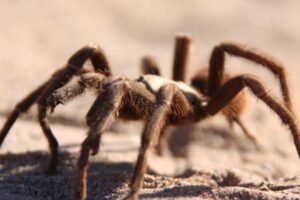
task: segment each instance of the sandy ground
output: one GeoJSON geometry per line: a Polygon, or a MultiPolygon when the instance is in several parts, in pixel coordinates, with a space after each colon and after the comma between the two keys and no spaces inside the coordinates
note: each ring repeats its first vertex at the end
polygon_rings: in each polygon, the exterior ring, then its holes
{"type": "MultiPolygon", "coordinates": [[[[178,32],[188,32],[194,39],[189,72],[191,76],[201,66],[207,64],[212,47],[223,41],[233,41],[242,43],[268,53],[285,64],[296,113],[299,113],[300,92],[297,86],[300,82],[298,77],[299,73],[300,23],[300,4],[297,0],[285,1],[242,1],[234,0],[212,3],[208,1],[188,0],[183,4],[180,0],[150,1],[124,0],[96,1],[78,1],[72,4],[68,2],[3,0],[0,5],[0,92],[0,125],[4,123],[5,119],[16,103],[25,95],[48,78],[55,69],[64,64],[70,55],[85,44],[97,42],[104,50],[110,62],[114,73],[134,77],[138,77],[141,56],[149,53],[157,57],[165,76],[170,76],[174,36],[178,32]]],[[[140,196],[141,199],[300,199],[300,164],[289,131],[283,127],[277,117],[254,98],[250,103],[249,111],[243,116],[243,120],[258,140],[259,148],[255,147],[241,132],[236,126],[231,132],[226,122],[221,116],[208,120],[191,127],[170,127],[169,148],[161,158],[152,153],[149,163],[149,167],[140,196]]],[[[48,158],[46,142],[36,121],[34,108],[20,119],[15,125],[0,149],[0,199],[71,199],[75,166],[79,146],[85,136],[84,116],[92,102],[94,95],[89,93],[67,106],[59,107],[51,118],[51,125],[60,143],[60,161],[58,173],[52,177],[43,174],[48,158]]],[[[100,154],[91,158],[88,181],[89,199],[122,199],[128,191],[128,186],[139,145],[139,140],[142,127],[141,123],[123,123],[119,122],[104,136],[100,154]]],[[[227,61],[228,70],[236,73],[247,72],[259,75],[267,83],[271,93],[278,94],[278,84],[273,77],[253,64],[232,58],[227,61]]]]}
{"type": "MultiPolygon", "coordinates": [[[[283,148],[278,148],[274,141],[269,144],[262,144],[259,151],[242,136],[233,135],[217,122],[211,121],[202,126],[177,129],[173,129],[173,134],[170,140],[180,141],[181,145],[173,141],[172,152],[167,152],[163,157],[159,157],[154,154],[150,157],[148,173],[145,177],[144,185],[140,195],[141,199],[265,199],[300,199],[299,167],[295,151],[291,155],[283,148]],[[187,136],[182,137],[182,132],[186,132],[187,136]]],[[[49,176],[44,173],[48,159],[45,140],[40,133],[38,126],[34,122],[21,121],[15,126],[13,131],[1,148],[0,163],[0,186],[2,193],[0,199],[69,199],[72,194],[75,166],[79,145],[85,135],[85,129],[61,125],[52,125],[61,146],[59,167],[57,175],[49,176]]],[[[139,139],[138,134],[124,133],[110,133],[104,135],[100,154],[91,158],[88,177],[89,199],[123,199],[129,190],[128,186],[139,145],[139,139]]],[[[285,141],[278,139],[277,144],[289,145],[291,141],[285,141]]]]}

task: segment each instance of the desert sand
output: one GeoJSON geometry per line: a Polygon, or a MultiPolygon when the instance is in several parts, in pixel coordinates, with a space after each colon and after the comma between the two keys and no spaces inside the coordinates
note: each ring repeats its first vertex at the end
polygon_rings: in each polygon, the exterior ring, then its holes
{"type": "MultiPolygon", "coordinates": [[[[50,77],[53,71],[62,66],[76,50],[87,44],[94,43],[100,45],[108,58],[114,74],[125,75],[131,78],[139,77],[140,58],[147,53],[157,58],[165,77],[170,77],[175,33],[182,32],[190,34],[193,39],[193,46],[189,63],[189,76],[202,66],[206,66],[213,46],[225,41],[238,42],[272,56],[284,64],[287,73],[296,115],[300,113],[299,67],[300,29],[300,4],[297,0],[285,1],[245,1],[231,0],[220,2],[190,0],[183,2],[178,0],[150,1],[124,0],[97,1],[95,0],[71,2],[3,0],[0,5],[0,92],[0,127],[19,100],[50,77]]],[[[258,141],[259,149],[249,141],[237,126],[231,131],[223,116],[217,116],[190,127],[169,127],[169,148],[165,150],[162,157],[151,154],[148,169],[140,195],[140,199],[300,199],[300,162],[295,149],[290,132],[281,123],[277,116],[251,95],[248,112],[244,114],[242,119],[258,141]]],[[[59,106],[50,117],[51,126],[60,144],[59,168],[57,174],[49,176],[44,173],[48,159],[47,143],[37,122],[35,107],[21,117],[13,127],[0,149],[0,200],[11,200],[71,199],[74,181],[74,174],[79,147],[86,135],[85,116],[95,97],[93,93],[88,93],[66,106],[59,106]]],[[[99,154],[90,158],[88,182],[88,199],[123,199],[129,190],[129,183],[140,142],[140,133],[144,124],[140,122],[118,122],[104,135],[99,154]]],[[[254,64],[228,56],[226,64],[227,70],[234,74],[249,73],[259,76],[266,82],[270,92],[280,99],[278,82],[272,75],[254,64]]]]}

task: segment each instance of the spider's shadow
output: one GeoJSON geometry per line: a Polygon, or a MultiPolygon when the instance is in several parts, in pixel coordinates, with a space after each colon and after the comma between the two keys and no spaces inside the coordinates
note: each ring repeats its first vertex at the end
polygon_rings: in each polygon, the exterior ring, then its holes
{"type": "Polygon", "coordinates": [[[177,157],[186,157],[188,153],[188,148],[192,143],[198,145],[204,146],[208,148],[217,149],[233,149],[237,150],[241,152],[247,152],[260,151],[260,147],[254,144],[250,141],[243,135],[239,136],[233,131],[232,131],[227,127],[222,126],[214,124],[207,124],[209,125],[194,126],[190,126],[178,127],[174,128],[169,131],[168,142],[169,149],[172,154],[177,157]]]}
{"type": "MultiPolygon", "coordinates": [[[[70,199],[73,194],[73,190],[77,155],[66,152],[60,152],[59,157],[60,161],[58,171],[55,175],[50,176],[44,173],[48,162],[48,155],[46,152],[37,151],[18,154],[12,154],[0,155],[0,189],[4,194],[15,195],[30,199],[70,199]]],[[[126,187],[132,173],[133,168],[131,163],[115,163],[101,162],[96,158],[91,160],[89,165],[88,180],[88,189],[89,199],[94,199],[98,197],[104,197],[104,199],[109,199],[116,194],[118,188],[126,187]]]]}

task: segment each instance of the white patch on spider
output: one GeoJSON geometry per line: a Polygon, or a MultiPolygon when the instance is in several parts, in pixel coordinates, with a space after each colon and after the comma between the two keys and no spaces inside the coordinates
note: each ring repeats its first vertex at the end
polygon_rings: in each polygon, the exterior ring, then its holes
{"type": "Polygon", "coordinates": [[[154,75],[143,75],[142,78],[149,86],[154,92],[158,92],[159,89],[163,86],[167,84],[173,84],[177,86],[181,91],[187,94],[189,93],[198,97],[200,96],[199,94],[195,89],[188,85],[183,82],[179,81],[174,81],[169,79],[154,75]]]}

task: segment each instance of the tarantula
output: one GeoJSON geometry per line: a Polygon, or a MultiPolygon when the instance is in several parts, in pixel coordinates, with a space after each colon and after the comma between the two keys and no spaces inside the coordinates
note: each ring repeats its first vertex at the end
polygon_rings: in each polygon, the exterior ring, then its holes
{"type": "MultiPolygon", "coordinates": [[[[109,128],[115,117],[130,120],[144,120],[146,121],[142,134],[141,145],[130,186],[131,190],[128,196],[129,199],[137,199],[139,191],[143,182],[143,178],[147,165],[147,160],[149,151],[158,141],[159,136],[167,125],[187,125],[199,122],[204,119],[215,115],[223,109],[246,87],[250,89],[252,93],[278,115],[281,120],[291,131],[297,152],[300,158],[300,135],[296,117],[293,113],[289,96],[285,96],[285,105],[282,104],[268,93],[266,88],[260,79],[254,75],[244,74],[230,78],[223,84],[225,53],[242,57],[262,65],[270,69],[280,76],[285,83],[284,69],[278,64],[270,58],[249,50],[239,45],[230,43],[224,43],[215,47],[212,52],[209,65],[207,86],[207,93],[203,93],[195,88],[184,83],[163,78],[156,75],[144,75],[134,80],[128,78],[124,76],[106,76],[100,73],[85,73],[77,83],[67,85],[53,92],[47,99],[47,105],[53,108],[60,104],[66,103],[89,88],[98,90],[98,96],[91,107],[87,114],[86,120],[89,128],[87,138],[82,142],[80,153],[77,164],[77,171],[74,195],[75,199],[86,199],[86,182],[88,162],[89,155],[97,153],[102,134],[109,128]]],[[[289,95],[288,88],[282,88],[286,95],[289,95]]]]}
{"type": "Polygon", "coordinates": [[[50,157],[48,166],[47,173],[51,174],[55,172],[57,167],[58,155],[58,143],[50,128],[49,124],[46,117],[47,111],[50,108],[47,103],[47,98],[57,89],[67,84],[73,77],[81,75],[90,71],[90,70],[83,69],[83,65],[87,59],[90,59],[93,65],[94,73],[99,73],[105,76],[111,76],[111,71],[105,56],[100,48],[96,46],[91,45],[83,47],[79,50],[73,55],[71,57],[65,66],[54,73],[51,78],[29,94],[22,100],[17,104],[12,112],[9,116],[4,125],[0,133],[0,147],[3,142],[9,131],[19,116],[21,114],[29,110],[33,104],[38,104],[38,117],[40,125],[45,136],[48,141],[50,152],[50,157]]]}
{"type": "MultiPolygon", "coordinates": [[[[248,130],[240,118],[241,114],[245,111],[247,106],[248,98],[246,91],[242,90],[238,95],[229,102],[227,106],[222,109],[219,113],[224,115],[230,125],[230,129],[232,129],[234,124],[237,124],[250,141],[257,145],[256,138],[248,130]]],[[[172,79],[176,81],[180,81],[188,83],[187,78],[187,66],[189,54],[189,50],[191,45],[191,37],[185,34],[177,34],[175,41],[175,47],[173,65],[173,72],[172,79]]],[[[277,66],[274,62],[270,63],[263,64],[261,65],[269,70],[278,78],[280,82],[282,95],[285,102],[286,107],[290,108],[290,97],[287,85],[285,73],[284,68],[277,64],[277,66]]],[[[192,86],[205,96],[209,96],[208,91],[208,82],[209,70],[206,66],[197,71],[191,79],[189,84],[192,86]]],[[[153,56],[147,55],[142,58],[141,70],[143,74],[150,74],[154,75],[161,76],[160,68],[157,62],[153,56]]],[[[165,135],[166,131],[162,131],[156,147],[156,151],[158,155],[162,155],[162,150],[165,149],[166,143],[166,139],[165,135]]],[[[221,85],[233,77],[227,72],[223,72],[223,75],[221,79],[221,85]]],[[[254,61],[260,63],[264,60],[259,61],[255,61],[255,58],[253,58],[254,61]]],[[[250,56],[252,55],[245,55],[245,57],[250,56]]]]}

